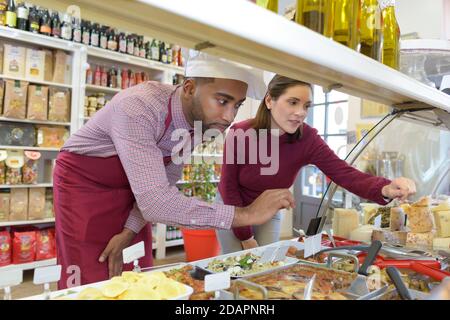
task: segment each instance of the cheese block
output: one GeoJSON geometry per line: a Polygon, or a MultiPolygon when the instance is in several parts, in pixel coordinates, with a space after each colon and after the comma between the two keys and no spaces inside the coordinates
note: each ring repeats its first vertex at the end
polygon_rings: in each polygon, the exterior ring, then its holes
{"type": "Polygon", "coordinates": [[[450,248],[450,237],[448,238],[434,238],[433,241],[433,250],[449,250],[450,248]]]}
{"type": "Polygon", "coordinates": [[[390,230],[393,231],[400,231],[404,230],[405,223],[406,217],[405,218],[405,213],[401,207],[395,207],[390,209],[390,230]]]}
{"type": "Polygon", "coordinates": [[[443,202],[442,202],[436,206],[432,207],[432,211],[434,212],[439,211],[450,211],[450,201],[445,201],[443,202]]]}
{"type": "Polygon", "coordinates": [[[414,233],[419,233],[430,232],[433,228],[433,216],[430,207],[421,207],[411,206],[408,216],[410,230],[414,233]]]}
{"type": "Polygon", "coordinates": [[[450,237],[450,210],[448,211],[436,211],[432,214],[434,214],[434,220],[436,225],[437,237],[445,238],[446,237],[450,237]]]}
{"type": "Polygon", "coordinates": [[[429,207],[431,204],[431,197],[429,196],[425,196],[421,198],[416,202],[411,205],[414,207],[429,207]]]}
{"type": "Polygon", "coordinates": [[[407,246],[416,247],[432,247],[433,244],[434,232],[417,233],[415,232],[408,232],[407,237],[406,244],[407,246]]]}
{"type": "Polygon", "coordinates": [[[363,225],[350,232],[350,240],[365,242],[370,243],[371,241],[372,233],[375,228],[373,225],[363,225]]]}
{"type": "Polygon", "coordinates": [[[334,235],[348,239],[350,236],[350,232],[359,227],[359,213],[354,209],[344,209],[336,208],[334,210],[334,214],[332,226],[334,235]]]}
{"type": "Polygon", "coordinates": [[[363,224],[368,224],[369,219],[374,215],[376,214],[376,211],[379,206],[378,204],[372,203],[361,203],[360,206],[362,207],[363,213],[363,224]]]}
{"type": "Polygon", "coordinates": [[[405,245],[406,243],[408,231],[391,231],[387,229],[374,229],[372,233],[371,239],[372,241],[377,240],[381,241],[382,242],[405,245]]]}

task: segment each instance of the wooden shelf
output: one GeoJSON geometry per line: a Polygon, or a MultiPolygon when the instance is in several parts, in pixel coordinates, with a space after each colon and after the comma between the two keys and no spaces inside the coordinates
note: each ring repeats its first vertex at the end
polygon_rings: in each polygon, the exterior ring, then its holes
{"type": "Polygon", "coordinates": [[[53,82],[43,81],[36,80],[24,78],[7,76],[2,74],[0,74],[0,78],[2,79],[11,80],[15,80],[24,81],[28,82],[32,84],[38,84],[42,85],[58,87],[63,88],[72,88],[72,85],[53,82]]]}

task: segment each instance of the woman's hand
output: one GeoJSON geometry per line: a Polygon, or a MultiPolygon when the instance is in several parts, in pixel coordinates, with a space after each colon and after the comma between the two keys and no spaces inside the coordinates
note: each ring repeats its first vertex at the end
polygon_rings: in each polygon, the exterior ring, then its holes
{"type": "Polygon", "coordinates": [[[404,201],[411,195],[416,194],[416,187],[414,181],[403,177],[392,180],[390,184],[383,187],[382,190],[382,195],[387,198],[394,199],[398,198],[399,200],[404,201]]]}
{"type": "Polygon", "coordinates": [[[136,234],[132,231],[126,228],[122,232],[112,237],[108,243],[105,249],[102,253],[99,258],[99,262],[102,263],[108,259],[109,278],[121,275],[122,271],[123,265],[122,251],[130,245],[136,234]]]}

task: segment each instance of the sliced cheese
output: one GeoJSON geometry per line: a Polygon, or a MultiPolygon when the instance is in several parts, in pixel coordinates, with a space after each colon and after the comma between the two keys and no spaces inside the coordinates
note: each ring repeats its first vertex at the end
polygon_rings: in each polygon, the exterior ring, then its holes
{"type": "Polygon", "coordinates": [[[434,232],[417,233],[413,232],[409,232],[407,235],[406,245],[412,247],[424,247],[431,248],[433,244],[434,232]]]}
{"type": "Polygon", "coordinates": [[[430,207],[418,207],[412,206],[409,211],[408,217],[409,223],[409,227],[413,233],[421,233],[430,232],[433,228],[433,216],[430,207]]]}
{"type": "Polygon", "coordinates": [[[437,236],[441,238],[450,237],[450,210],[448,211],[435,211],[434,214],[434,218],[436,226],[437,236]]]}
{"type": "Polygon", "coordinates": [[[372,233],[375,228],[373,225],[364,225],[357,228],[350,232],[350,240],[365,242],[370,243],[371,239],[372,233]]]}
{"type": "Polygon", "coordinates": [[[450,250],[450,237],[448,238],[434,238],[433,241],[433,250],[450,250]]]}
{"type": "Polygon", "coordinates": [[[342,209],[338,208],[334,210],[334,214],[332,226],[334,235],[348,239],[350,236],[350,232],[359,227],[359,213],[354,209],[342,209]]]}

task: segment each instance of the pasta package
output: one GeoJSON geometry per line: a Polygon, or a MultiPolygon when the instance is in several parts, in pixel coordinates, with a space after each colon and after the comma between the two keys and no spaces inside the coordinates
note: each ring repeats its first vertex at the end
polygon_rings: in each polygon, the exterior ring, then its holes
{"type": "Polygon", "coordinates": [[[38,126],[37,129],[37,145],[40,147],[61,148],[69,137],[69,133],[68,129],[62,127],[58,127],[38,126]]]}
{"type": "Polygon", "coordinates": [[[3,74],[6,76],[23,78],[25,75],[26,48],[14,45],[4,44],[3,70],[3,74]]]}
{"type": "Polygon", "coordinates": [[[36,261],[43,260],[51,259],[56,257],[55,241],[54,236],[50,229],[45,229],[36,232],[36,261]]]}
{"type": "Polygon", "coordinates": [[[18,150],[12,150],[8,152],[8,156],[6,160],[6,184],[16,185],[22,183],[22,168],[24,164],[24,159],[23,152],[18,150]]]}
{"type": "Polygon", "coordinates": [[[4,114],[3,113],[3,107],[4,95],[5,81],[0,79],[0,115],[4,114]]]}
{"type": "Polygon", "coordinates": [[[10,210],[9,221],[22,221],[27,220],[28,202],[28,189],[24,188],[18,188],[16,189],[11,189],[10,198],[10,210]]]}
{"type": "Polygon", "coordinates": [[[56,88],[53,87],[49,89],[49,107],[48,120],[52,121],[63,122],[70,122],[70,90],[66,89],[56,88]]]}
{"type": "Polygon", "coordinates": [[[31,124],[12,123],[8,123],[0,122],[0,145],[17,146],[35,146],[36,140],[36,132],[35,127],[31,124]]]}
{"type": "Polygon", "coordinates": [[[0,185],[5,184],[6,174],[6,163],[7,155],[8,155],[6,150],[0,150],[0,185]]]}
{"type": "Polygon", "coordinates": [[[13,264],[21,264],[35,261],[36,249],[36,231],[31,231],[29,232],[13,232],[13,258],[12,260],[13,264]]]}
{"type": "Polygon", "coordinates": [[[45,210],[44,219],[54,218],[53,201],[53,191],[51,188],[47,188],[46,190],[45,199],[45,210]]]}
{"type": "Polygon", "coordinates": [[[4,100],[4,107],[3,115],[6,117],[20,119],[25,119],[26,113],[26,106],[27,96],[28,82],[15,80],[6,80],[4,100]]]}
{"type": "Polygon", "coordinates": [[[41,220],[45,218],[45,204],[46,188],[30,188],[29,190],[28,203],[28,220],[41,220]]]}
{"type": "Polygon", "coordinates": [[[24,153],[25,155],[24,164],[22,168],[22,173],[23,177],[22,179],[24,184],[36,184],[38,180],[38,161],[41,157],[41,153],[39,152],[29,151],[25,151],[24,153]]]}
{"type": "Polygon", "coordinates": [[[5,266],[11,264],[11,256],[12,252],[11,243],[11,237],[9,232],[7,231],[0,231],[0,267],[5,266]]]}
{"type": "Polygon", "coordinates": [[[33,85],[28,86],[28,92],[27,115],[27,119],[36,120],[47,120],[48,106],[48,94],[49,90],[47,86],[33,85]]]}
{"type": "Polygon", "coordinates": [[[10,195],[9,190],[7,193],[5,190],[1,190],[3,191],[0,191],[0,221],[3,222],[7,221],[9,220],[10,206],[10,195]]]}

